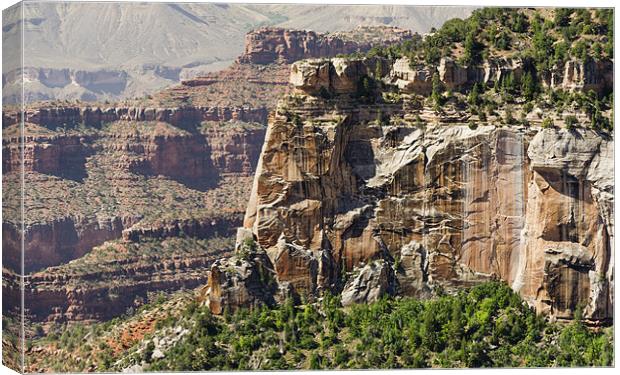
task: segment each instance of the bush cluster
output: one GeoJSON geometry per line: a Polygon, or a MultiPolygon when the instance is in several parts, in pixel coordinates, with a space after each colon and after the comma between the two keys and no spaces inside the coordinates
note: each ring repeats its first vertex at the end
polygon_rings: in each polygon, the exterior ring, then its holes
{"type": "Polygon", "coordinates": [[[290,301],[274,309],[264,307],[227,314],[226,319],[212,316],[206,308],[192,308],[190,333],[174,346],[165,356],[149,365],[151,370],[180,370],[295,369],[324,369],[450,367],[480,367],[603,366],[610,365],[613,360],[612,329],[596,332],[588,329],[578,319],[566,326],[548,323],[525,304],[523,300],[503,283],[492,282],[461,291],[454,295],[444,295],[434,299],[423,301],[411,298],[392,299],[387,297],[375,303],[343,309],[337,297],[327,295],[318,303],[295,306],[290,301]]]}

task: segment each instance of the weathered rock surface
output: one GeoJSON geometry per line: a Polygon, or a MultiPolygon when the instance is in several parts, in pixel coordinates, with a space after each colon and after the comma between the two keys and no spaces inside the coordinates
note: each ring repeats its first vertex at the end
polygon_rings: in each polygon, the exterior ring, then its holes
{"type": "MultiPolygon", "coordinates": [[[[571,318],[578,306],[584,307],[584,316],[595,323],[612,320],[613,245],[613,141],[608,135],[590,130],[542,129],[537,122],[529,127],[514,126],[507,128],[485,125],[473,129],[451,114],[430,116],[424,109],[407,108],[405,102],[395,105],[384,103],[360,105],[353,95],[340,95],[334,100],[321,99],[317,87],[334,87],[337,74],[324,75],[324,71],[346,71],[349,67],[358,74],[344,75],[346,82],[355,82],[364,74],[365,60],[345,61],[345,68],[336,69],[342,60],[309,60],[293,64],[292,81],[299,93],[284,100],[269,125],[244,223],[275,266],[278,281],[286,280],[295,293],[312,298],[324,290],[345,291],[345,302],[361,301],[388,288],[386,269],[365,269],[346,285],[340,276],[378,259],[395,266],[399,294],[427,296],[436,288],[449,290],[493,279],[503,279],[539,311],[557,319],[571,318]],[[387,113],[400,120],[387,125],[379,125],[376,115],[387,113]],[[406,120],[418,114],[428,124],[424,129],[406,120]]],[[[464,80],[460,72],[444,73],[455,85],[464,80]]],[[[344,85],[338,94],[351,94],[355,88],[344,85]]]]}
{"type": "MultiPolygon", "coordinates": [[[[182,254],[162,256],[158,254],[127,254],[121,259],[101,259],[96,268],[85,266],[81,268],[74,267],[67,270],[62,266],[49,268],[26,276],[24,287],[26,313],[29,320],[43,322],[94,321],[108,320],[124,313],[129,309],[147,301],[149,294],[161,291],[168,292],[184,289],[193,289],[205,284],[208,280],[208,272],[215,259],[232,254],[232,249],[216,248],[202,254],[182,254]]],[[[121,251],[127,251],[122,243],[114,244],[121,251]]],[[[15,294],[19,289],[10,288],[15,294]]]]}
{"type": "Polygon", "coordinates": [[[380,71],[382,75],[387,73],[390,66],[387,59],[378,58],[354,59],[342,58],[302,60],[293,64],[291,68],[291,72],[290,81],[293,87],[301,91],[315,95],[325,92],[333,94],[349,94],[357,92],[362,84],[362,77],[374,74],[380,71]]]}
{"type": "Polygon", "coordinates": [[[211,165],[221,174],[240,174],[250,176],[254,173],[264,139],[266,128],[261,126],[249,128],[227,127],[229,128],[215,126],[208,129],[203,132],[210,153],[211,165]]]}
{"type": "Polygon", "coordinates": [[[387,294],[396,294],[395,276],[390,264],[381,259],[377,261],[372,261],[360,269],[358,274],[349,281],[344,287],[341,297],[342,306],[347,306],[359,303],[369,303],[377,301],[383,296],[387,294]]]}
{"type": "MultiPolygon", "coordinates": [[[[444,87],[451,90],[458,90],[469,87],[476,83],[491,85],[504,79],[511,73],[516,80],[523,74],[524,62],[515,58],[494,58],[486,60],[481,65],[462,66],[450,58],[442,58],[437,67],[422,65],[411,67],[409,58],[401,58],[396,60],[386,81],[404,91],[428,96],[432,89],[432,76],[436,73],[444,87]]],[[[541,77],[543,85],[550,88],[586,92],[592,90],[600,94],[613,89],[613,62],[606,60],[597,61],[591,60],[584,62],[569,60],[564,65],[555,67],[547,76],[541,77]]]]}
{"type": "Polygon", "coordinates": [[[413,92],[425,95],[430,94],[432,90],[432,77],[434,73],[434,69],[421,65],[412,68],[410,65],[410,60],[406,58],[399,58],[394,63],[390,75],[390,81],[401,90],[407,92],[413,92]]]}
{"type": "Polygon", "coordinates": [[[207,285],[203,289],[201,295],[202,302],[216,314],[222,314],[227,307],[231,309],[231,312],[240,307],[253,307],[265,304],[271,305],[275,303],[274,295],[276,295],[278,286],[276,282],[274,273],[270,266],[269,260],[265,253],[252,248],[253,245],[244,243],[236,249],[235,255],[228,259],[220,259],[213,263],[209,272],[207,285]]]}
{"type": "MultiPolygon", "coordinates": [[[[92,146],[93,136],[70,135],[34,136],[25,134],[23,141],[23,165],[25,171],[33,171],[73,179],[81,179],[84,175],[84,164],[87,156],[93,152],[92,146]]],[[[3,173],[16,172],[21,171],[21,144],[18,137],[6,137],[3,141],[3,173]]]]}
{"type": "MultiPolygon", "coordinates": [[[[118,121],[157,121],[166,122],[176,126],[204,121],[223,121],[236,120],[248,122],[266,123],[268,111],[264,108],[248,108],[243,106],[227,107],[199,107],[187,106],[180,108],[128,107],[70,106],[42,106],[29,108],[24,113],[24,121],[50,128],[83,124],[89,127],[99,127],[103,124],[118,121]]],[[[20,112],[7,111],[3,116],[3,128],[19,122],[21,118],[20,112]]]]}
{"type": "Polygon", "coordinates": [[[264,27],[246,34],[245,51],[237,60],[242,63],[264,64],[277,63],[289,63],[306,58],[327,57],[333,57],[339,54],[349,54],[355,52],[364,52],[369,50],[374,46],[392,44],[414,38],[414,34],[409,30],[400,29],[395,27],[382,26],[368,27],[361,26],[351,32],[334,34],[322,34],[311,31],[264,27]]]}
{"type": "Polygon", "coordinates": [[[207,178],[217,179],[219,171],[214,167],[210,158],[209,145],[200,134],[155,134],[145,135],[138,133],[132,135],[116,136],[108,142],[107,148],[113,152],[118,152],[129,155],[125,161],[127,169],[137,174],[150,175],[161,175],[176,179],[183,179],[187,180],[207,178]]]}
{"type": "MultiPolygon", "coordinates": [[[[290,43],[290,47],[274,46],[280,64],[250,65],[257,56],[251,36],[245,49],[253,51],[225,70],[186,80],[181,84],[142,98],[115,103],[88,104],[63,102],[37,103],[28,106],[24,114],[15,108],[3,110],[3,179],[14,187],[15,204],[3,223],[3,261],[10,272],[21,268],[21,238],[18,231],[21,163],[20,121],[26,122],[24,163],[27,183],[25,229],[25,271],[29,278],[27,294],[34,302],[28,307],[30,319],[38,321],[67,321],[111,318],[133,305],[133,295],[144,297],[147,292],[193,287],[205,282],[211,254],[179,263],[178,259],[152,260],[162,265],[149,267],[132,258],[119,260],[120,271],[90,271],[93,265],[64,277],[62,266],[87,260],[94,247],[117,240],[127,244],[139,244],[156,238],[163,242],[171,238],[207,239],[225,237],[241,223],[251,181],[264,139],[268,113],[275,105],[277,97],[288,90],[288,63],[305,56],[326,56],[370,49],[372,45],[394,43],[413,37],[411,32],[390,27],[362,28],[350,33],[325,36],[308,32],[287,31],[280,42],[290,43]],[[120,278],[120,284],[114,287],[91,284],[98,279],[105,280],[120,278]],[[311,38],[316,38],[320,45],[312,45],[311,38]]],[[[325,279],[334,279],[325,272],[336,268],[325,263],[325,257],[306,254],[293,272],[287,259],[300,255],[287,245],[276,257],[272,272],[280,274],[283,294],[294,288],[312,293],[320,291],[325,279]]],[[[107,81],[112,89],[120,84],[114,75],[98,78],[79,73],[77,78],[70,71],[43,71],[40,78],[48,85],[61,87],[75,77],[80,85],[102,86],[107,81]]],[[[348,68],[342,77],[359,73],[348,68]]],[[[348,91],[350,83],[345,80],[339,83],[348,91]]],[[[270,49],[272,41],[265,41],[264,47],[270,49]]],[[[20,298],[18,287],[12,296],[20,298]]]]}
{"type": "Polygon", "coordinates": [[[543,130],[532,139],[528,151],[532,172],[532,178],[528,186],[528,204],[526,211],[524,232],[525,248],[525,261],[524,270],[514,282],[523,294],[536,295],[536,305],[538,309],[567,319],[578,306],[585,307],[585,314],[593,319],[612,319],[613,295],[613,216],[609,216],[610,205],[613,205],[613,182],[609,180],[613,172],[613,140],[587,133],[543,130]]]}

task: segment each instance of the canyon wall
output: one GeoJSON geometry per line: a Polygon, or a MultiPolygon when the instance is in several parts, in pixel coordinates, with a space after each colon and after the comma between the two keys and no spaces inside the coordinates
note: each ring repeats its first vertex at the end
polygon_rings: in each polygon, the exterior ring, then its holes
{"type": "MultiPolygon", "coordinates": [[[[166,122],[176,126],[204,121],[224,121],[235,120],[249,122],[266,123],[268,112],[266,108],[251,108],[242,106],[234,107],[194,107],[190,106],[184,107],[162,108],[123,106],[114,107],[76,106],[66,105],[68,106],[47,106],[27,108],[24,114],[24,121],[49,128],[72,126],[82,124],[89,127],[99,127],[106,123],[117,121],[157,121],[166,122]]],[[[4,111],[3,116],[3,128],[19,122],[21,118],[20,111],[4,111]]]]}
{"type": "MultiPolygon", "coordinates": [[[[442,58],[437,67],[420,64],[411,66],[409,59],[405,57],[396,60],[390,73],[385,81],[396,86],[403,91],[425,95],[430,94],[432,89],[432,75],[437,73],[441,82],[446,89],[457,90],[470,87],[476,83],[491,85],[511,75],[516,79],[520,79],[524,73],[524,68],[527,62],[518,58],[494,58],[486,60],[481,65],[463,66],[449,58],[442,58]]],[[[596,61],[590,58],[585,61],[570,60],[555,66],[550,71],[539,78],[542,86],[548,88],[587,92],[591,90],[600,95],[613,90],[613,61],[606,59],[596,61]]]]}
{"type": "MultiPolygon", "coordinates": [[[[79,178],[83,173],[83,165],[87,156],[92,152],[92,137],[80,135],[52,136],[43,135],[39,136],[24,135],[23,164],[25,171],[37,171],[48,174],[59,175],[69,178],[79,178]]],[[[18,137],[3,137],[3,173],[16,172],[20,170],[21,162],[20,154],[21,146],[18,137]]]]}
{"type": "Polygon", "coordinates": [[[356,52],[365,52],[374,47],[397,43],[412,39],[417,36],[410,31],[395,27],[383,26],[367,27],[361,26],[352,31],[332,34],[322,34],[311,31],[264,27],[246,34],[244,53],[236,60],[241,63],[261,64],[282,63],[291,63],[301,59],[317,57],[333,57],[340,54],[350,54],[356,52]]]}
{"type": "MultiPolygon", "coordinates": [[[[68,273],[59,268],[51,268],[25,277],[25,289],[26,313],[29,319],[40,322],[92,321],[105,321],[126,313],[128,308],[139,306],[147,301],[151,293],[175,291],[181,289],[193,289],[207,282],[209,268],[216,258],[229,255],[229,249],[213,249],[207,254],[159,259],[152,257],[128,256],[116,265],[115,269],[98,270],[68,273]]],[[[102,264],[107,266],[108,261],[102,260],[102,264]]]]}
{"type": "MultiPolygon", "coordinates": [[[[115,131],[87,136],[67,135],[39,136],[31,135],[27,137],[24,147],[24,166],[27,173],[25,182],[39,188],[54,182],[54,177],[75,179],[79,183],[83,183],[89,172],[87,158],[95,154],[115,154],[107,168],[118,175],[108,180],[109,184],[123,186],[128,181],[136,180],[131,184],[138,184],[140,179],[123,177],[123,173],[129,172],[139,176],[160,176],[179,181],[188,186],[203,190],[215,187],[223,175],[248,176],[253,173],[264,136],[264,128],[258,126],[242,128],[213,126],[203,133],[182,132],[170,134],[154,131],[144,133],[115,131]]],[[[144,228],[132,230],[133,226],[141,220],[141,212],[108,215],[102,218],[70,214],[81,209],[77,207],[64,214],[60,212],[53,213],[53,219],[37,218],[27,212],[25,234],[25,271],[29,272],[45,267],[61,264],[84,255],[93,247],[109,240],[120,238],[122,232],[129,239],[136,237],[144,228]]],[[[19,236],[12,224],[5,222],[3,244],[7,254],[16,253],[13,257],[6,255],[5,265],[16,270],[20,262],[18,252],[9,249],[19,249],[19,236]]],[[[19,174],[19,144],[8,139],[3,146],[3,170],[9,179],[13,174],[19,174]]],[[[150,230],[152,237],[160,234],[163,238],[179,231],[162,227],[150,230]]],[[[185,233],[194,233],[199,236],[209,236],[212,231],[186,227],[180,228],[185,233]]],[[[36,199],[31,188],[26,193],[27,205],[36,199]]],[[[114,125],[121,128],[132,129],[136,124],[122,122],[114,125]]],[[[240,217],[224,225],[233,228],[241,224],[240,217]]],[[[214,219],[209,217],[200,226],[210,227],[214,219]]],[[[148,196],[133,198],[139,200],[148,199],[148,196]]]]}
{"type": "MultiPolygon", "coordinates": [[[[244,222],[245,238],[251,238],[268,257],[280,287],[278,292],[311,299],[325,291],[342,292],[342,304],[371,301],[386,293],[423,297],[492,279],[504,280],[538,311],[556,319],[569,319],[582,307],[585,318],[594,323],[609,323],[613,318],[613,140],[609,134],[581,128],[575,129],[542,128],[540,117],[527,125],[500,126],[481,122],[472,128],[466,117],[453,113],[435,113],[424,108],[412,109],[408,97],[397,103],[363,103],[355,96],[361,77],[376,70],[377,59],[355,60],[335,59],[302,61],[292,66],[291,81],[297,93],[283,99],[269,124],[244,222]],[[331,101],[320,97],[321,86],[337,97],[331,101]],[[388,123],[377,120],[386,116],[392,120],[388,123]]],[[[229,268],[230,276],[211,279],[207,289],[220,291],[203,297],[213,306],[222,305],[223,287],[244,274],[229,268]]]]}

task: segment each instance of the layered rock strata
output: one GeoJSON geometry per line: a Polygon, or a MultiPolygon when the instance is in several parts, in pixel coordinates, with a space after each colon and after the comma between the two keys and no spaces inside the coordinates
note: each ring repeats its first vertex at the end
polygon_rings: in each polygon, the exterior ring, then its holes
{"type": "MultiPolygon", "coordinates": [[[[54,132],[38,127],[28,127],[24,143],[25,191],[27,214],[25,221],[24,243],[26,248],[24,262],[26,272],[61,264],[84,255],[93,247],[122,236],[129,240],[157,236],[164,238],[182,233],[204,238],[241,224],[242,210],[232,205],[218,216],[212,214],[186,219],[158,221],[142,224],[150,199],[159,199],[156,193],[144,193],[145,178],[164,178],[180,182],[184,189],[200,189],[196,194],[203,195],[214,189],[224,176],[231,176],[241,188],[246,177],[253,173],[266,129],[258,125],[215,124],[201,132],[197,129],[190,132],[175,128],[168,124],[117,122],[105,131],[91,132],[89,136],[54,132]],[[145,207],[132,212],[116,206],[125,199],[123,194],[129,194],[132,202],[145,207]],[[92,196],[103,205],[117,207],[111,212],[103,213],[103,207],[89,207],[92,196]],[[65,179],[75,180],[68,184],[65,179]]],[[[21,265],[19,222],[3,221],[3,240],[5,266],[15,270],[21,265]]],[[[20,143],[8,136],[3,145],[4,178],[16,189],[20,186],[20,143]]],[[[244,194],[238,197],[216,198],[226,202],[248,199],[244,194]]]]}
{"type": "Polygon", "coordinates": [[[335,34],[322,34],[311,31],[265,27],[251,32],[246,35],[245,52],[236,60],[241,63],[263,64],[278,63],[289,63],[306,58],[321,57],[333,57],[340,54],[350,54],[356,52],[366,52],[373,47],[397,43],[414,38],[414,34],[411,31],[388,26],[366,27],[361,26],[352,31],[335,34]]]}
{"type": "MultiPolygon", "coordinates": [[[[540,312],[554,319],[570,319],[578,308],[583,308],[584,317],[594,323],[608,323],[613,316],[613,139],[607,134],[584,129],[541,129],[539,119],[526,126],[501,127],[482,123],[473,130],[467,119],[450,113],[438,114],[411,107],[405,99],[397,103],[361,104],[357,96],[361,77],[376,70],[377,59],[355,60],[331,59],[295,63],[290,77],[297,94],[283,99],[268,128],[244,222],[259,247],[265,251],[278,282],[291,288],[291,293],[311,300],[327,290],[343,293],[343,304],[370,301],[385,293],[422,296],[494,279],[504,280],[540,312]],[[319,93],[329,91],[335,98],[325,100],[319,93]],[[389,124],[377,119],[389,117],[389,124]]],[[[210,290],[225,288],[217,279],[210,279],[210,290]]]]}
{"type": "MultiPolygon", "coordinates": [[[[24,121],[53,129],[59,127],[81,125],[89,127],[100,127],[104,124],[116,121],[157,121],[166,122],[176,126],[182,126],[189,123],[199,123],[203,121],[224,121],[235,120],[249,122],[265,123],[269,112],[264,108],[252,108],[244,106],[222,107],[191,107],[193,106],[166,108],[144,107],[120,107],[76,106],[44,106],[37,108],[28,108],[24,113],[24,121]]],[[[3,128],[18,123],[21,119],[21,112],[15,111],[8,111],[3,114],[3,128]]]]}
{"type": "MultiPolygon", "coordinates": [[[[25,171],[33,171],[73,179],[83,178],[85,160],[93,151],[92,147],[93,137],[81,135],[33,135],[25,134],[23,141],[23,166],[25,171]]],[[[3,173],[16,172],[20,171],[21,165],[21,145],[19,138],[10,136],[3,139],[3,173]]],[[[30,127],[34,124],[27,124],[26,127],[30,127]]]]}
{"type": "MultiPolygon", "coordinates": [[[[437,67],[420,64],[411,67],[409,58],[401,58],[396,60],[386,81],[404,91],[424,95],[430,94],[432,89],[432,77],[436,73],[444,87],[451,90],[459,90],[470,87],[476,83],[491,85],[504,79],[511,74],[516,80],[522,76],[526,62],[517,58],[492,58],[479,65],[463,66],[449,58],[442,58],[437,67]]],[[[570,60],[561,65],[553,67],[550,73],[546,73],[541,79],[542,85],[548,88],[587,92],[592,90],[599,94],[611,91],[613,87],[613,62],[609,60],[596,61],[589,59],[585,62],[574,60],[570,60]]]]}
{"type": "MultiPolygon", "coordinates": [[[[239,62],[222,71],[191,79],[148,97],[108,105],[57,103],[40,103],[29,106],[23,115],[19,109],[3,111],[3,151],[4,177],[17,188],[21,170],[20,137],[24,134],[24,159],[26,191],[25,244],[25,271],[28,275],[27,295],[32,302],[28,309],[29,319],[40,321],[60,321],[107,319],[121,313],[132,304],[132,293],[142,297],[149,291],[193,287],[206,281],[206,269],[211,267],[211,260],[191,259],[180,265],[177,260],[161,259],[165,269],[160,278],[146,274],[159,270],[130,259],[119,261],[121,271],[83,271],[62,276],[63,266],[79,263],[91,256],[92,249],[114,240],[138,244],[154,239],[186,238],[201,239],[229,235],[232,228],[241,225],[242,208],[236,203],[247,200],[249,189],[248,177],[254,173],[264,137],[268,111],[275,107],[276,97],[288,90],[288,68],[287,64],[255,65],[239,62]],[[114,287],[91,284],[98,278],[105,280],[116,276],[123,281],[114,287]],[[23,133],[19,126],[23,120],[26,125],[23,133]],[[169,269],[179,271],[177,279],[169,269]]],[[[409,31],[387,28],[359,28],[354,35],[330,35],[320,47],[302,42],[319,35],[307,32],[292,32],[284,39],[292,44],[289,50],[275,49],[284,58],[277,61],[287,63],[308,55],[319,56],[365,50],[373,45],[398,42],[413,37],[409,31]],[[301,40],[290,39],[291,34],[299,35],[301,40]]],[[[18,230],[20,220],[3,221],[6,277],[21,266],[21,240],[18,230]]],[[[45,77],[50,82],[62,82],[66,77],[50,74],[45,77]]]]}
{"type": "MultiPolygon", "coordinates": [[[[64,270],[63,266],[50,268],[43,271],[26,276],[24,289],[26,305],[25,312],[29,320],[41,322],[94,321],[108,320],[125,313],[129,309],[147,301],[151,293],[175,291],[181,289],[192,289],[205,284],[208,279],[207,275],[213,261],[219,257],[230,255],[232,249],[216,248],[202,254],[180,254],[163,256],[159,254],[126,254],[122,259],[100,260],[97,267],[86,267],[82,270],[73,269],[64,270]]],[[[112,245],[124,250],[124,243],[112,245]]],[[[165,241],[165,236],[158,240],[165,241]]]]}

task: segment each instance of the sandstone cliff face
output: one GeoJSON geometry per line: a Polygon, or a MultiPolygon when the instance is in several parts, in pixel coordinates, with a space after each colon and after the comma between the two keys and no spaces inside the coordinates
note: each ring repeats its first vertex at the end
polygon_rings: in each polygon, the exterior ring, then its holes
{"type": "Polygon", "coordinates": [[[374,74],[380,70],[382,75],[387,73],[390,66],[387,59],[379,58],[370,58],[359,60],[353,60],[346,58],[335,58],[331,59],[314,59],[304,60],[294,63],[291,67],[290,81],[293,87],[299,91],[313,95],[320,95],[324,92],[335,94],[352,94],[357,92],[361,77],[374,74]]]}
{"type": "MultiPolygon", "coordinates": [[[[23,163],[25,172],[32,171],[59,176],[72,179],[81,179],[84,175],[84,164],[87,156],[91,154],[93,138],[88,136],[70,135],[36,136],[24,135],[23,163]]],[[[21,167],[21,145],[17,137],[8,137],[3,140],[3,173],[19,172],[21,167]]]]}
{"type": "MultiPolygon", "coordinates": [[[[167,108],[121,106],[117,107],[79,106],[57,106],[49,107],[45,106],[38,108],[28,108],[25,112],[24,121],[45,127],[52,128],[82,124],[89,127],[99,127],[103,124],[118,121],[157,121],[166,122],[176,126],[204,121],[223,121],[236,120],[248,122],[266,123],[267,110],[263,108],[247,108],[242,106],[226,107],[216,106],[212,107],[194,106],[167,108]]],[[[19,122],[21,117],[20,112],[8,112],[3,113],[3,128],[19,122]]]]}
{"type": "Polygon", "coordinates": [[[278,63],[289,63],[306,58],[319,57],[331,57],[341,54],[350,54],[354,52],[364,52],[369,50],[374,46],[386,45],[405,41],[414,37],[411,31],[397,28],[384,26],[385,27],[360,27],[348,33],[330,34],[322,34],[311,31],[294,30],[277,28],[263,28],[250,32],[246,36],[244,53],[236,61],[243,63],[263,64],[278,63]]]}
{"type": "MultiPolygon", "coordinates": [[[[49,268],[26,276],[24,293],[26,302],[25,311],[29,320],[43,322],[94,321],[108,320],[125,313],[128,308],[134,307],[147,300],[150,293],[161,291],[173,291],[181,289],[192,289],[207,283],[207,274],[215,258],[230,255],[231,248],[214,248],[207,252],[189,255],[182,252],[166,255],[147,253],[136,254],[126,249],[132,245],[126,242],[116,242],[111,245],[126,253],[122,259],[99,259],[95,267],[75,267],[67,269],[62,266],[49,268]]],[[[167,238],[161,237],[157,240],[164,243],[167,238]]],[[[10,291],[17,293],[18,288],[10,291]]]]}
{"type": "MultiPolygon", "coordinates": [[[[157,129],[159,124],[156,124],[151,132],[145,134],[138,131],[125,134],[112,133],[109,137],[104,137],[103,142],[105,151],[116,153],[121,156],[118,166],[129,170],[137,174],[150,175],[161,175],[176,179],[198,179],[209,177],[214,179],[218,177],[218,172],[213,166],[209,157],[209,146],[201,135],[178,131],[171,134],[157,129]]],[[[132,125],[126,124],[129,129],[132,125]]]]}
{"type": "MultiPolygon", "coordinates": [[[[462,66],[450,58],[442,58],[437,67],[422,65],[411,67],[408,57],[396,60],[386,81],[398,87],[404,91],[428,96],[432,89],[432,75],[437,73],[441,82],[445,88],[452,90],[459,90],[463,88],[470,87],[475,83],[491,85],[504,79],[507,75],[512,74],[515,79],[520,78],[524,71],[524,63],[521,59],[509,58],[491,58],[480,65],[472,66],[462,66]]],[[[589,60],[585,62],[570,60],[559,66],[554,67],[551,72],[541,77],[543,86],[555,89],[586,92],[592,90],[599,94],[613,89],[613,62],[608,60],[595,61],[589,60]]]]}
{"type": "MultiPolygon", "coordinates": [[[[606,135],[589,130],[541,129],[536,123],[530,127],[513,126],[506,128],[487,125],[473,129],[447,115],[434,116],[424,129],[406,120],[417,113],[428,119],[425,109],[412,110],[405,105],[373,104],[362,105],[350,97],[369,65],[363,62],[334,60],[304,61],[293,65],[291,79],[298,94],[284,99],[269,125],[244,223],[269,258],[279,282],[289,284],[294,294],[314,298],[324,290],[343,291],[343,303],[362,302],[388,292],[427,297],[437,288],[448,290],[492,279],[503,279],[539,311],[557,319],[571,318],[577,307],[583,307],[585,318],[597,323],[612,320],[613,244],[613,140],[606,135]],[[328,102],[317,95],[321,86],[343,95],[328,102]],[[376,121],[379,113],[401,118],[387,126],[376,121]]],[[[463,79],[454,72],[443,76],[457,83],[463,79]]]]}
{"type": "Polygon", "coordinates": [[[223,126],[216,126],[205,130],[203,133],[210,150],[210,159],[215,169],[221,174],[238,174],[250,176],[254,173],[264,139],[266,129],[263,127],[242,128],[234,126],[226,128],[223,126]]]}

